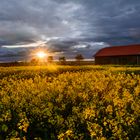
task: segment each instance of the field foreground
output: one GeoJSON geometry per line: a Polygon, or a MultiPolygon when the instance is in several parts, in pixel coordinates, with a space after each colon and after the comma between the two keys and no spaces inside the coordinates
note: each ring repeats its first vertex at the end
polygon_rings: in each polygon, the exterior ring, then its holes
{"type": "Polygon", "coordinates": [[[30,140],[34,139],[49,140],[73,140],[71,139],[80,140],[89,140],[95,139],[100,140],[133,139],[138,140],[140,137],[140,68],[128,67],[90,66],[52,66],[42,67],[44,66],[32,67],[18,67],[0,68],[0,140],[11,139],[25,139],[30,140]]]}

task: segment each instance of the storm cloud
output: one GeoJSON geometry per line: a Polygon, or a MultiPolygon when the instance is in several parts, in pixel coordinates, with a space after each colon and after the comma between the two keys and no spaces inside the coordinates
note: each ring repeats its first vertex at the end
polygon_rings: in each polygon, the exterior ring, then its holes
{"type": "MultiPolygon", "coordinates": [[[[30,44],[38,42],[42,42],[46,45],[48,49],[58,52],[64,52],[64,54],[68,54],[69,51],[72,54],[79,53],[83,53],[87,58],[91,57],[95,52],[101,48],[111,45],[123,45],[127,44],[140,43],[140,1],[138,0],[99,0],[34,0],[26,0],[22,1],[18,0],[0,0],[0,58],[12,54],[19,54],[23,55],[23,49],[25,52],[29,50],[27,47],[23,47],[24,43],[26,46],[30,44]],[[14,45],[19,45],[19,48],[14,49],[14,45]]],[[[38,47],[37,43],[34,47],[38,47]]],[[[31,46],[29,45],[29,49],[31,46]]]]}

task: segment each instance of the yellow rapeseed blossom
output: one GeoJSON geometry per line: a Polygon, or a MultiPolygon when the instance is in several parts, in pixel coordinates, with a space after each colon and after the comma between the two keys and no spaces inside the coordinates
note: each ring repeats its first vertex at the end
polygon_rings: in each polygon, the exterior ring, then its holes
{"type": "Polygon", "coordinates": [[[52,65],[50,66],[38,66],[18,67],[0,68],[0,132],[5,135],[4,138],[0,135],[0,139],[24,139],[29,136],[29,139],[51,139],[58,139],[62,140],[69,139],[95,139],[99,140],[114,139],[139,139],[139,124],[138,120],[140,117],[140,67],[129,67],[97,66],[60,66],[52,65]]]}

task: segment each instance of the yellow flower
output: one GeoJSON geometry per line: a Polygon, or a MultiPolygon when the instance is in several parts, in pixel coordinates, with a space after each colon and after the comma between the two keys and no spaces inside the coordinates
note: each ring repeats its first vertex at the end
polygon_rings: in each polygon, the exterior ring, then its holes
{"type": "Polygon", "coordinates": [[[113,111],[113,109],[111,105],[108,105],[106,109],[106,113],[107,112],[111,114],[113,111]]]}

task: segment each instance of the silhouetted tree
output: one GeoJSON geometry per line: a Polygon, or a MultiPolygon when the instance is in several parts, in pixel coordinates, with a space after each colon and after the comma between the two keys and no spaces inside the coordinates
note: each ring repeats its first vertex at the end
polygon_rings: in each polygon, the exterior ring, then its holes
{"type": "Polygon", "coordinates": [[[77,54],[75,57],[76,61],[82,61],[84,58],[82,54],[77,54]]]}
{"type": "Polygon", "coordinates": [[[34,65],[35,65],[39,63],[39,59],[33,58],[33,60],[32,58],[30,62],[34,65]]]}
{"type": "Polygon", "coordinates": [[[50,63],[54,62],[53,61],[53,56],[48,56],[47,61],[50,63]]]}
{"type": "Polygon", "coordinates": [[[61,62],[65,62],[66,60],[65,56],[61,56],[63,57],[59,57],[59,61],[61,62]]]}
{"type": "Polygon", "coordinates": [[[59,56],[59,61],[61,64],[65,64],[66,60],[65,56],[61,56],[60,58],[59,56]]]}

